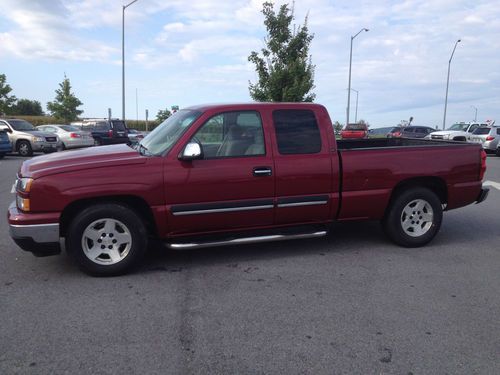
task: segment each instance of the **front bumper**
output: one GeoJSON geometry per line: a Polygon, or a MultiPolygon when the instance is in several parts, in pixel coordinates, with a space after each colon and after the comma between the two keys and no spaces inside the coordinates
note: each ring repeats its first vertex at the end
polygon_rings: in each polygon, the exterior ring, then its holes
{"type": "Polygon", "coordinates": [[[34,151],[47,152],[53,151],[53,152],[57,151],[59,144],[58,142],[32,142],[32,150],[34,151]]]}
{"type": "Polygon", "coordinates": [[[35,224],[21,224],[18,219],[21,214],[19,212],[14,201],[9,207],[8,213],[9,231],[11,237],[18,246],[23,250],[31,252],[36,256],[46,256],[59,254],[61,252],[59,240],[59,223],[35,224]]]}
{"type": "Polygon", "coordinates": [[[485,188],[483,187],[480,192],[475,202],[477,204],[478,204],[484,201],[487,197],[489,193],[489,188],[485,188]]]}

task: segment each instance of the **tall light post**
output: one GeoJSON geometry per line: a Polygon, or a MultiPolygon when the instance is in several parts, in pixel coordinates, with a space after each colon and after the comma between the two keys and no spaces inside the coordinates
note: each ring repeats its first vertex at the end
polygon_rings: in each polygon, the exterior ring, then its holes
{"type": "Polygon", "coordinates": [[[470,106],[474,109],[475,109],[474,123],[475,122],[477,122],[477,111],[478,111],[477,107],[476,107],[472,105],[470,106]]]}
{"type": "Polygon", "coordinates": [[[347,110],[347,114],[346,125],[350,124],[349,123],[350,102],[351,82],[351,75],[352,61],[352,57],[353,41],[360,33],[364,31],[367,32],[370,30],[366,28],[362,28],[358,33],[353,36],[351,36],[350,51],[349,73],[348,91],[347,110]]]}
{"type": "Polygon", "coordinates": [[[134,0],[127,4],[128,5],[123,5],[122,8],[122,120],[125,120],[125,44],[124,39],[125,41],[125,35],[124,31],[125,27],[125,9],[132,5],[133,4],[139,0],[134,0]]]}
{"type": "Polygon", "coordinates": [[[445,128],[446,116],[447,108],[448,90],[449,86],[450,68],[452,59],[456,48],[458,43],[461,42],[461,39],[458,39],[455,44],[451,55],[449,61],[448,65],[447,82],[446,88],[445,103],[444,111],[443,124],[442,126],[444,131],[445,128]]]}
{"type": "Polygon", "coordinates": [[[357,119],[358,105],[358,101],[359,91],[351,88],[352,91],[356,92],[356,99],[355,116],[355,123],[357,123],[357,119]]]}

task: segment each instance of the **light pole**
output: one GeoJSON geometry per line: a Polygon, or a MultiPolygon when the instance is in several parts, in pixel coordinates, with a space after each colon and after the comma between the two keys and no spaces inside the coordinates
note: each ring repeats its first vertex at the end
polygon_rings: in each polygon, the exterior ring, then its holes
{"type": "Polygon", "coordinates": [[[130,6],[138,0],[134,0],[127,4],[128,5],[123,5],[122,8],[122,120],[125,120],[125,45],[124,41],[125,37],[124,31],[125,27],[125,9],[130,6]]]}
{"type": "Polygon", "coordinates": [[[358,101],[359,91],[351,88],[352,91],[356,92],[356,100],[355,119],[355,123],[357,123],[357,119],[358,105],[358,101]]]}
{"type": "Polygon", "coordinates": [[[477,107],[476,107],[472,105],[470,106],[474,109],[475,109],[474,123],[475,122],[477,122],[477,111],[478,111],[477,107]]]}
{"type": "Polygon", "coordinates": [[[366,28],[362,28],[358,33],[353,36],[351,36],[350,51],[349,73],[348,91],[347,110],[347,112],[346,127],[349,123],[350,101],[351,83],[351,75],[352,61],[352,57],[353,41],[360,33],[364,31],[367,32],[370,30],[366,28]]]}
{"type": "Polygon", "coordinates": [[[449,61],[448,65],[447,82],[446,88],[445,103],[444,111],[443,124],[442,126],[444,131],[445,128],[446,116],[447,109],[447,105],[448,91],[449,86],[450,68],[452,59],[456,48],[458,43],[461,42],[461,39],[458,39],[455,44],[451,55],[449,61]]]}

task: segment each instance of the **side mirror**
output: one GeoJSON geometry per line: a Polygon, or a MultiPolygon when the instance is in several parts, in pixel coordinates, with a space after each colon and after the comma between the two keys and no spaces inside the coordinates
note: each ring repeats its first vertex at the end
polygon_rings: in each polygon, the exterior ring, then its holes
{"type": "Polygon", "coordinates": [[[203,159],[203,154],[201,145],[199,143],[191,141],[187,144],[182,152],[179,156],[179,160],[188,161],[199,159],[203,159]]]}
{"type": "Polygon", "coordinates": [[[6,126],[0,126],[0,131],[3,131],[8,133],[12,133],[11,129],[6,126]]]}

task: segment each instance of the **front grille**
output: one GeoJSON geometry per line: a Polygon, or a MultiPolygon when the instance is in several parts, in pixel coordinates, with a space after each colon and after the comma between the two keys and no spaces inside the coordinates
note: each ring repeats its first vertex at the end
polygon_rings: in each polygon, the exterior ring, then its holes
{"type": "Polygon", "coordinates": [[[443,136],[441,135],[431,135],[431,138],[434,139],[442,140],[443,138],[443,136]]]}
{"type": "Polygon", "coordinates": [[[46,141],[49,142],[56,142],[56,139],[58,138],[54,137],[46,137],[46,141]]]}

